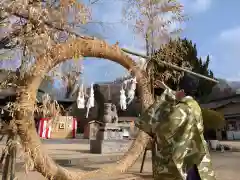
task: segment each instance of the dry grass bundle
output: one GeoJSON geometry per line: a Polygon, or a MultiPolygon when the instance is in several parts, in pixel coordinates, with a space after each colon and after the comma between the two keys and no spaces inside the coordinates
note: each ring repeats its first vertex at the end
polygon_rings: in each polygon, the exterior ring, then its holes
{"type": "MultiPolygon", "coordinates": [[[[17,101],[11,105],[10,111],[13,115],[13,122],[17,129],[24,151],[32,161],[35,169],[49,179],[68,180],[77,180],[105,174],[109,175],[115,173],[119,173],[126,172],[135,162],[144,150],[149,142],[150,138],[146,133],[140,131],[136,139],[129,150],[115,166],[108,167],[92,172],[71,172],[57,165],[42,148],[40,140],[35,128],[33,119],[36,108],[36,96],[37,90],[42,80],[47,73],[58,64],[71,58],[83,56],[84,57],[95,57],[108,59],[113,61],[132,71],[137,78],[139,84],[142,103],[144,109],[154,102],[150,91],[149,80],[146,73],[137,68],[135,63],[130,57],[123,53],[117,45],[110,46],[104,41],[80,37],[75,39],[71,39],[72,36],[68,34],[69,39],[61,44],[54,43],[55,31],[70,32],[70,27],[63,18],[69,18],[63,11],[67,10],[72,4],[76,5],[77,0],[69,1],[64,0],[59,3],[59,9],[55,11],[54,8],[45,8],[48,4],[42,1],[24,1],[18,0],[9,2],[5,1],[1,4],[5,11],[10,14],[14,14],[19,17],[23,17],[27,22],[22,30],[21,28],[19,40],[24,47],[26,45],[28,51],[35,55],[35,60],[29,70],[22,79],[19,79],[17,89],[17,101]]],[[[78,7],[79,13],[86,8],[80,5],[78,7]]],[[[41,110],[47,114],[52,114],[47,110],[41,110]]],[[[46,107],[51,106],[50,103],[46,103],[46,107]]]]}
{"type": "Polygon", "coordinates": [[[21,141],[25,152],[29,152],[29,154],[34,163],[35,170],[37,170],[49,179],[53,178],[57,179],[72,180],[82,179],[99,175],[99,173],[108,174],[125,172],[130,167],[131,167],[144,150],[150,138],[147,134],[141,131],[127,154],[118,162],[116,166],[107,167],[93,172],[70,172],[63,168],[55,164],[52,160],[43,150],[37,134],[35,128],[31,122],[33,115],[33,110],[35,109],[36,91],[44,76],[52,67],[61,62],[70,58],[76,54],[80,54],[84,56],[107,58],[120,64],[134,73],[141,86],[142,103],[146,109],[153,101],[149,88],[149,81],[145,73],[138,69],[134,61],[128,56],[121,51],[117,45],[109,46],[106,42],[95,39],[93,40],[87,40],[83,38],[77,38],[76,40],[72,40],[67,43],[55,46],[53,49],[46,54],[39,57],[34,65],[22,82],[18,89],[18,96],[17,101],[12,108],[15,113],[16,124],[21,141]]]}
{"type": "Polygon", "coordinates": [[[159,87],[159,81],[166,82],[167,84],[171,84],[170,80],[174,83],[178,83],[183,76],[185,72],[178,71],[163,65],[164,66],[159,66],[157,62],[160,60],[171,64],[191,70],[191,66],[189,62],[182,58],[186,57],[187,52],[186,48],[179,38],[175,40],[171,40],[169,43],[161,45],[159,50],[154,53],[152,57],[147,66],[147,70],[149,74],[150,77],[154,78],[154,84],[153,84],[155,88],[159,87]]]}

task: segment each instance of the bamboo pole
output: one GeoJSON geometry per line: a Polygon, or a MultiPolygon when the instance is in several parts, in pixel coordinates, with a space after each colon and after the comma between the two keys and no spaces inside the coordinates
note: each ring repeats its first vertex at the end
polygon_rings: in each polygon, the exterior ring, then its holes
{"type": "MultiPolygon", "coordinates": [[[[160,60],[159,60],[157,61],[156,61],[160,67],[162,63],[165,67],[166,66],[170,67],[176,70],[186,72],[197,77],[202,78],[206,80],[211,81],[215,83],[219,83],[220,82],[214,79],[200,74],[193,72],[190,70],[174,65],[160,60]]],[[[145,55],[143,55],[139,53],[134,52],[124,48],[121,48],[122,51],[129,54],[141,57],[146,59],[150,59],[150,57],[145,55]]]]}

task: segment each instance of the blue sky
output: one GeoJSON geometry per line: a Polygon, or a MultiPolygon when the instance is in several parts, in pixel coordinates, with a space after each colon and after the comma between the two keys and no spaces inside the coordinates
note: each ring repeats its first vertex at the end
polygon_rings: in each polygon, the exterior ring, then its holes
{"type": "MultiPolygon", "coordinates": [[[[238,49],[240,46],[240,18],[240,11],[238,10],[240,6],[240,0],[231,0],[231,4],[226,0],[182,0],[184,7],[185,14],[190,18],[185,24],[183,33],[180,36],[186,37],[196,43],[197,45],[199,56],[204,58],[209,54],[211,58],[211,62],[210,67],[217,77],[232,80],[240,80],[240,71],[238,67],[239,63],[238,60],[240,56],[240,50],[238,49]]],[[[104,32],[98,25],[91,25],[89,32],[93,33],[98,32],[97,36],[103,33],[105,39],[110,43],[119,42],[121,47],[125,47],[140,52],[144,52],[143,50],[144,44],[142,39],[132,32],[132,30],[125,25],[120,23],[114,23],[104,28],[104,32]]],[[[84,61],[84,68],[85,66],[84,76],[85,82],[92,83],[90,82],[108,81],[112,80],[127,73],[127,72],[120,66],[107,60],[100,60],[96,59],[94,60],[90,60],[84,61]]],[[[93,7],[93,19],[101,20],[104,22],[120,22],[122,14],[122,1],[114,1],[107,0],[102,0],[101,3],[93,7]]]]}
{"type": "MultiPolygon", "coordinates": [[[[240,18],[240,13],[239,9],[240,5],[240,0],[231,0],[231,4],[226,0],[181,0],[184,6],[185,13],[189,18],[189,20],[185,22],[184,30],[181,36],[186,37],[196,43],[197,45],[199,56],[204,58],[209,54],[211,58],[210,68],[214,71],[216,77],[223,78],[229,80],[240,80],[239,60],[240,54],[240,18]]],[[[121,23],[122,15],[123,0],[100,0],[96,5],[92,6],[92,11],[93,21],[98,21],[107,22],[104,27],[93,23],[87,25],[88,30],[87,33],[106,40],[111,44],[114,44],[117,40],[121,46],[135,51],[144,53],[144,42],[141,37],[133,33],[132,29],[121,23]]],[[[84,62],[84,82],[88,84],[96,82],[115,80],[118,77],[126,75],[126,71],[119,65],[107,60],[103,60],[86,58],[84,62]]],[[[14,60],[13,62],[0,64],[3,67],[11,66],[16,63],[14,60]]]]}

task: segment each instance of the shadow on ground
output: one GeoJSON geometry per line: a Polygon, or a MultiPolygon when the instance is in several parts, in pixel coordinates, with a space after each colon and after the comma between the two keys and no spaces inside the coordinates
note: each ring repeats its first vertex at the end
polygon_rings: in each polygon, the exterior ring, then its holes
{"type": "Polygon", "coordinates": [[[93,171],[98,169],[100,168],[94,167],[90,167],[83,165],[76,165],[78,166],[74,165],[62,165],[62,167],[64,167],[68,168],[68,167],[81,170],[86,171],[93,171]]]}
{"type": "Polygon", "coordinates": [[[114,159],[106,159],[105,161],[101,160],[102,161],[96,161],[89,159],[85,158],[87,159],[81,159],[77,158],[75,159],[70,159],[72,160],[64,159],[55,159],[55,162],[60,165],[62,166],[69,167],[77,167],[82,164],[87,165],[91,165],[104,164],[113,163],[117,161],[114,157],[114,159]]]}
{"type": "Polygon", "coordinates": [[[90,150],[77,150],[73,149],[75,150],[71,149],[55,149],[53,150],[65,151],[69,151],[83,153],[90,153],[90,150]]]}
{"type": "Polygon", "coordinates": [[[142,179],[146,180],[150,180],[151,179],[152,180],[153,176],[152,177],[152,173],[141,173],[143,174],[139,173],[131,173],[134,175],[141,178],[142,179]]]}

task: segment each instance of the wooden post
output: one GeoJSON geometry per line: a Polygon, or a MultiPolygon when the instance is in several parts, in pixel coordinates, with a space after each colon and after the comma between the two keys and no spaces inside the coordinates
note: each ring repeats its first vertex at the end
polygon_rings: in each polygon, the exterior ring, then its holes
{"type": "MultiPolygon", "coordinates": [[[[8,150],[5,161],[3,167],[2,180],[10,180],[10,176],[11,162],[10,147],[9,145],[8,150]]],[[[8,144],[10,139],[10,137],[8,137],[6,144],[8,144]]]]}
{"type": "Polygon", "coordinates": [[[145,161],[147,150],[147,148],[145,148],[142,161],[140,171],[140,173],[142,173],[145,161]]]}
{"type": "Polygon", "coordinates": [[[11,157],[9,153],[8,153],[6,157],[3,169],[2,180],[10,180],[10,173],[11,165],[10,167],[11,163],[11,157]]]}
{"type": "Polygon", "coordinates": [[[17,134],[13,135],[12,142],[15,144],[9,149],[11,149],[10,153],[11,157],[11,169],[10,176],[10,180],[14,180],[15,178],[16,165],[16,161],[17,147],[16,148],[17,135],[15,135],[17,134]]]}
{"type": "Polygon", "coordinates": [[[155,141],[150,141],[146,147],[144,151],[143,157],[140,170],[140,173],[142,173],[145,161],[146,157],[147,151],[152,151],[152,158],[155,154],[155,150],[156,146],[155,141]]]}
{"type": "MultiPolygon", "coordinates": [[[[3,169],[2,180],[14,180],[15,178],[15,173],[16,157],[16,146],[14,145],[13,147],[11,144],[8,148],[8,152],[6,157],[3,169]]],[[[7,143],[8,143],[10,139],[14,144],[16,142],[17,138],[17,137],[18,136],[14,135],[9,138],[8,137],[7,143]]]]}
{"type": "Polygon", "coordinates": [[[112,100],[111,99],[111,93],[110,84],[108,84],[108,101],[112,100]]]}

